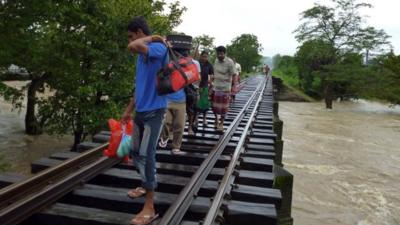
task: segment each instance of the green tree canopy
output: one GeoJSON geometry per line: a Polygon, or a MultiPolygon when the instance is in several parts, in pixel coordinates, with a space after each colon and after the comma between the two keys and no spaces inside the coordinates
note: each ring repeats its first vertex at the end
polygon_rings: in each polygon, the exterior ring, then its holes
{"type": "Polygon", "coordinates": [[[338,54],[344,54],[348,52],[359,52],[366,49],[366,59],[368,60],[369,51],[373,50],[381,52],[390,48],[390,42],[387,40],[391,37],[383,30],[379,30],[373,27],[365,25],[365,16],[360,14],[360,10],[364,8],[371,8],[372,4],[363,3],[356,0],[332,0],[333,5],[331,6],[322,5],[317,3],[311,8],[301,13],[302,24],[295,30],[297,40],[301,43],[305,41],[318,39],[331,44],[336,50],[338,54]]]}
{"type": "Polygon", "coordinates": [[[366,97],[372,98],[376,98],[385,100],[393,104],[400,104],[400,55],[395,55],[392,51],[386,55],[381,56],[373,60],[372,67],[367,76],[366,76],[361,80],[363,89],[362,88],[361,94],[366,97]]]}
{"type": "Polygon", "coordinates": [[[260,59],[263,57],[259,54],[262,49],[262,47],[258,40],[257,36],[250,34],[243,34],[233,39],[230,45],[227,46],[227,55],[230,57],[235,59],[241,65],[242,71],[249,72],[252,70],[253,66],[259,65],[260,59]]]}
{"type": "Polygon", "coordinates": [[[297,65],[299,70],[299,74],[300,86],[306,93],[311,95],[316,96],[322,95],[321,81],[325,78],[324,73],[324,66],[336,63],[336,59],[335,50],[331,43],[321,40],[310,40],[303,43],[299,48],[295,56],[297,65]],[[316,76],[315,72],[319,72],[320,76],[316,76]]]}
{"type": "Polygon", "coordinates": [[[203,35],[198,36],[194,37],[192,43],[193,41],[193,46],[196,47],[198,46],[198,50],[201,52],[202,51],[206,51],[210,53],[214,52],[214,48],[215,48],[214,42],[215,38],[208,35],[203,34],[203,35]]]}
{"type": "Polygon", "coordinates": [[[50,1],[36,1],[29,0],[25,1],[0,1],[0,30],[1,34],[0,39],[0,69],[3,73],[0,80],[0,93],[5,99],[13,102],[14,107],[21,108],[24,95],[21,90],[17,90],[4,85],[1,80],[14,79],[19,79],[18,74],[12,74],[8,76],[4,76],[9,66],[13,64],[23,68],[27,75],[25,79],[31,80],[25,88],[27,91],[27,107],[25,121],[26,132],[29,134],[37,134],[41,132],[38,122],[35,115],[36,95],[37,91],[43,89],[44,81],[50,77],[49,68],[53,66],[50,47],[51,41],[47,35],[50,27],[55,21],[55,17],[52,11],[55,11],[55,4],[50,1]]]}
{"type": "Polygon", "coordinates": [[[133,89],[134,69],[134,61],[126,49],[127,44],[127,24],[135,16],[142,15],[147,19],[154,33],[165,35],[171,32],[173,27],[179,24],[181,16],[184,10],[177,2],[168,5],[163,1],[123,0],[91,0],[55,2],[51,1],[40,1],[41,6],[35,6],[32,11],[29,7],[38,1],[7,1],[3,2],[5,13],[0,14],[5,17],[16,14],[15,18],[1,24],[1,28],[10,29],[17,26],[20,33],[11,35],[4,39],[8,43],[15,42],[15,49],[11,48],[7,51],[8,62],[1,62],[3,66],[12,63],[26,69],[31,73],[47,77],[43,81],[52,92],[50,96],[41,98],[35,97],[38,103],[38,118],[47,131],[53,133],[66,133],[72,131],[75,136],[75,144],[79,143],[88,134],[94,133],[105,124],[108,118],[118,117],[133,89]],[[40,9],[43,13],[41,20],[34,18],[40,9]],[[24,26],[16,24],[19,20],[24,26]],[[25,36],[25,33],[32,35],[25,36]]]}

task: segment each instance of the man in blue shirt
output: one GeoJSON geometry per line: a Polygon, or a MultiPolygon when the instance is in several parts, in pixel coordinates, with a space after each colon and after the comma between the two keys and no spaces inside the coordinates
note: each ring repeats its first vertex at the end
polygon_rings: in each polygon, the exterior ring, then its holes
{"type": "Polygon", "coordinates": [[[146,199],[143,209],[132,219],[131,224],[148,224],[158,217],[154,208],[154,189],[157,187],[155,158],[157,141],[159,137],[167,103],[167,99],[163,96],[157,96],[156,79],[157,73],[164,65],[167,52],[166,46],[162,38],[156,35],[151,36],[146,20],[142,17],[135,17],[128,26],[129,43],[128,48],[131,52],[139,55],[137,60],[136,71],[136,83],[135,94],[132,98],[122,117],[122,122],[130,121],[133,108],[135,108],[135,113],[133,135],[133,149],[131,154],[135,167],[139,171],[142,181],[142,185],[128,192],[129,197],[134,198],[146,195],[146,199]]]}

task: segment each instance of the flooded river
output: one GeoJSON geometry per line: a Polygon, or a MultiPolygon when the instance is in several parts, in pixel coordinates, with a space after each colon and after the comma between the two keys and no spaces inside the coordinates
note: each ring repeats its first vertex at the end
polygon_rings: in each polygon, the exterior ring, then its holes
{"type": "Polygon", "coordinates": [[[389,108],[382,104],[360,100],[356,102],[349,102],[335,103],[333,111],[324,110],[322,103],[302,103],[280,102],[280,116],[284,123],[284,164],[287,169],[294,174],[293,213],[295,225],[400,225],[400,108],[389,108]]]}
{"type": "MultiPolygon", "coordinates": [[[[30,172],[30,163],[33,161],[42,157],[48,156],[52,153],[68,149],[73,142],[73,138],[70,136],[65,136],[61,137],[45,135],[35,136],[29,136],[24,133],[24,124],[25,108],[22,109],[21,112],[13,111],[11,105],[0,97],[0,163],[7,163],[7,171],[28,175],[30,172]]],[[[8,85],[19,88],[23,86],[25,82],[18,81],[16,82],[7,82],[8,85]]]]}

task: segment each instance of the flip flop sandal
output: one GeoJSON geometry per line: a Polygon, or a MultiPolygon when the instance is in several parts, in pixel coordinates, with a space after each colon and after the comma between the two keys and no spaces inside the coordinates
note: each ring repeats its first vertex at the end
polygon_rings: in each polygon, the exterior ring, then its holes
{"type": "Polygon", "coordinates": [[[194,136],[195,134],[193,130],[189,130],[188,133],[189,136],[194,136]]]}
{"type": "Polygon", "coordinates": [[[179,155],[183,153],[180,149],[172,149],[171,151],[172,155],[179,155]]]}
{"type": "Polygon", "coordinates": [[[146,194],[146,190],[145,189],[141,187],[137,187],[137,188],[131,190],[127,192],[127,196],[130,198],[134,198],[132,199],[140,197],[146,194]]]}
{"type": "Polygon", "coordinates": [[[168,138],[165,140],[164,140],[161,138],[160,137],[159,145],[161,148],[165,148],[167,145],[169,139],[168,138]]]}
{"type": "Polygon", "coordinates": [[[155,215],[150,215],[136,216],[132,219],[130,224],[133,225],[147,225],[151,223],[156,220],[159,216],[159,214],[153,214],[155,215]]]}
{"type": "Polygon", "coordinates": [[[223,132],[224,130],[223,125],[221,122],[219,125],[218,123],[217,130],[219,132],[223,132]]]}

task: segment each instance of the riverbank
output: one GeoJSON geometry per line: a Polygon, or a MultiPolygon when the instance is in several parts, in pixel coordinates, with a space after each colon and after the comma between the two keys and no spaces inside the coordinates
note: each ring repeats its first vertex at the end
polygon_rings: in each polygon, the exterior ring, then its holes
{"type": "Polygon", "coordinates": [[[299,89],[298,89],[294,87],[286,80],[279,76],[273,76],[273,82],[277,89],[277,100],[280,101],[302,102],[316,102],[316,100],[309,96],[299,89]]]}

